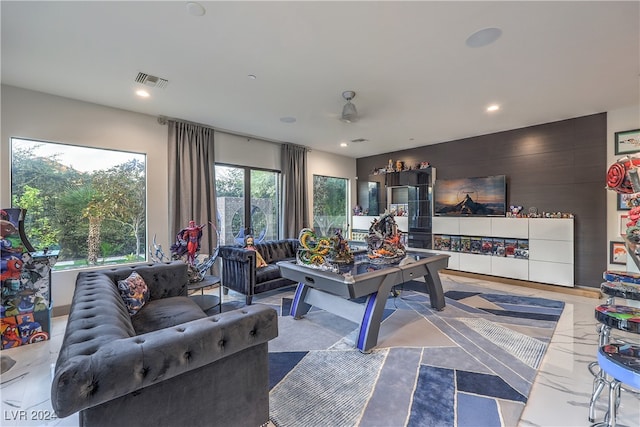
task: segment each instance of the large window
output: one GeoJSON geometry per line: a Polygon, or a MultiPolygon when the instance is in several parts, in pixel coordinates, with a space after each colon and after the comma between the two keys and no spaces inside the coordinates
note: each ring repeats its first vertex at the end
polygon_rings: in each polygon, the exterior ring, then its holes
{"type": "Polygon", "coordinates": [[[38,250],[48,247],[61,250],[55,270],[105,264],[114,264],[146,260],[146,156],[142,154],[75,146],[57,143],[11,138],[11,189],[12,207],[26,209],[25,231],[30,243],[38,250]]]}
{"type": "Polygon", "coordinates": [[[220,217],[221,245],[244,244],[244,237],[249,234],[253,235],[256,241],[279,239],[279,228],[280,173],[276,171],[257,169],[246,167],[219,165],[215,165],[217,206],[220,217]]]}
{"type": "Polygon", "coordinates": [[[313,212],[314,230],[318,235],[327,236],[333,235],[336,231],[340,231],[344,237],[347,237],[349,223],[347,214],[349,209],[348,204],[348,180],[343,178],[338,178],[319,175],[313,175],[313,212]]]}

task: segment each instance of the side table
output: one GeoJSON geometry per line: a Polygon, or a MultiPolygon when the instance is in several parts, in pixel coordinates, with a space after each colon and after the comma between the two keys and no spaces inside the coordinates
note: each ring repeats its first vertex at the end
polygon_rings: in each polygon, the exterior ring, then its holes
{"type": "Polygon", "coordinates": [[[188,286],[188,291],[194,291],[201,290],[201,295],[194,295],[190,296],[202,309],[203,311],[207,312],[215,307],[219,306],[219,312],[222,313],[222,291],[221,280],[219,276],[206,275],[202,281],[191,283],[188,286]],[[204,289],[210,287],[218,285],[218,296],[206,294],[204,294],[204,289]]]}

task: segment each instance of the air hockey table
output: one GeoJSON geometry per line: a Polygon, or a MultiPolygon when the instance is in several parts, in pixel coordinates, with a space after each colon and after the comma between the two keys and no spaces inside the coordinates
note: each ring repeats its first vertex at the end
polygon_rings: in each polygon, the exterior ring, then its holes
{"type": "Polygon", "coordinates": [[[391,264],[377,263],[367,260],[348,265],[340,266],[338,272],[317,269],[298,264],[294,261],[281,261],[277,263],[282,277],[298,282],[291,308],[291,315],[296,319],[303,317],[313,306],[360,324],[356,346],[362,353],[369,353],[372,348],[376,346],[385,305],[393,287],[418,278],[424,277],[432,308],[441,311],[446,307],[439,271],[447,267],[449,255],[425,252],[409,252],[399,263],[391,264]],[[353,300],[366,297],[365,304],[353,300]]]}

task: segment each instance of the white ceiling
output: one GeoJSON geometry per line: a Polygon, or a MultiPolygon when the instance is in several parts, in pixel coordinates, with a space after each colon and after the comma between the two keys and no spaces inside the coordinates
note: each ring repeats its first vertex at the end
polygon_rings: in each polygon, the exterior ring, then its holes
{"type": "Polygon", "coordinates": [[[640,103],[640,1],[489,2],[479,1],[344,2],[328,1],[306,2],[200,2],[207,11],[201,18],[188,13],[186,1],[107,2],[1,1],[2,34],[2,83],[137,112],[178,118],[244,134],[303,145],[356,158],[607,111],[640,103]],[[166,89],[150,88],[151,98],[140,99],[134,93],[138,71],[168,79],[166,89]],[[501,28],[503,34],[495,43],[479,48],[467,48],[464,40],[477,30],[489,27],[501,28]],[[360,120],[349,125],[338,120],[344,102],[341,92],[354,89],[360,120]],[[490,103],[499,103],[502,109],[491,115],[484,110],[490,103]],[[368,139],[341,149],[339,143],[359,138],[368,139]],[[296,117],[296,123],[282,123],[282,117],[296,117]]]}

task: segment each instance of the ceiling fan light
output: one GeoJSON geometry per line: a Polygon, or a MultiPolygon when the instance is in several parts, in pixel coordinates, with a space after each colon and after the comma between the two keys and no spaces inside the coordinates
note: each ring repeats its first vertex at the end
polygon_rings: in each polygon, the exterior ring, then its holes
{"type": "Polygon", "coordinates": [[[342,113],[342,121],[349,123],[353,122],[357,120],[357,111],[355,105],[349,101],[344,105],[342,113]]]}
{"type": "Polygon", "coordinates": [[[351,123],[357,121],[358,115],[355,105],[350,102],[356,95],[355,91],[344,91],[341,96],[348,102],[344,106],[342,111],[341,120],[346,123],[351,123]]]}

